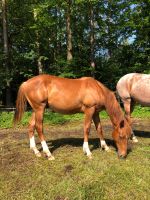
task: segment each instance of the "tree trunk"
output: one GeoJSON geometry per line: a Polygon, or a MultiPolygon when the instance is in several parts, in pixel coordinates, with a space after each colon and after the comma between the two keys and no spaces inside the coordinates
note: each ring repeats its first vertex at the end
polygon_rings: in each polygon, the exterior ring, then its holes
{"type": "Polygon", "coordinates": [[[71,61],[73,57],[72,54],[72,38],[71,23],[71,0],[68,0],[67,14],[66,18],[66,22],[67,36],[67,61],[71,61]]]}
{"type": "Polygon", "coordinates": [[[3,37],[4,53],[4,58],[3,67],[5,68],[6,74],[6,102],[5,102],[7,107],[8,107],[12,105],[12,98],[10,84],[10,80],[9,75],[10,73],[9,68],[10,60],[9,53],[8,36],[8,29],[7,25],[8,27],[7,16],[7,2],[6,0],[2,0],[2,13],[3,29],[3,37]]]}
{"type": "Polygon", "coordinates": [[[92,69],[91,73],[92,77],[95,77],[95,68],[94,53],[94,47],[95,43],[94,32],[94,16],[93,7],[94,6],[90,5],[90,65],[92,69]]]}
{"type": "Polygon", "coordinates": [[[55,18],[57,19],[57,23],[55,27],[55,35],[53,41],[54,39],[54,61],[56,61],[58,56],[61,55],[61,42],[62,38],[61,40],[61,35],[60,31],[62,26],[62,19],[61,12],[59,7],[58,5],[55,9],[55,18]]]}
{"type": "MultiPolygon", "coordinates": [[[[38,30],[35,31],[36,37],[36,41],[35,42],[36,46],[37,60],[38,74],[42,74],[43,72],[43,66],[40,54],[40,48],[39,35],[38,30]]],[[[36,24],[37,21],[37,11],[35,8],[33,12],[34,12],[34,18],[36,24]]]]}
{"type": "Polygon", "coordinates": [[[107,46],[108,50],[108,58],[109,60],[112,56],[113,50],[112,52],[113,45],[111,41],[113,41],[113,39],[111,39],[112,35],[111,31],[112,23],[110,22],[114,21],[112,19],[112,13],[111,9],[112,5],[112,0],[110,0],[108,4],[108,10],[109,8],[108,12],[107,21],[108,26],[107,24],[107,30],[109,37],[108,44],[108,48],[107,46]]]}

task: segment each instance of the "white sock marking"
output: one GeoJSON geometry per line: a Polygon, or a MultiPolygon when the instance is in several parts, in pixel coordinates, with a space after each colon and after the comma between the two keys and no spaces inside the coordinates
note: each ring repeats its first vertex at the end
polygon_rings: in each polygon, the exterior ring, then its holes
{"type": "Polygon", "coordinates": [[[30,139],[30,148],[35,148],[36,147],[35,140],[34,136],[33,135],[30,139]]]}
{"type": "Polygon", "coordinates": [[[89,148],[88,142],[84,142],[83,145],[83,152],[87,154],[87,156],[91,155],[92,154],[89,148]]]}
{"type": "Polygon", "coordinates": [[[106,143],[105,140],[101,140],[101,148],[104,148],[107,152],[109,149],[109,148],[106,143]]]}
{"type": "Polygon", "coordinates": [[[43,140],[42,142],[41,140],[42,149],[43,147],[43,152],[45,152],[47,156],[51,156],[51,152],[50,152],[48,147],[46,143],[47,142],[43,140]]]}
{"type": "Polygon", "coordinates": [[[30,149],[32,149],[33,150],[35,154],[39,154],[39,150],[37,149],[34,136],[33,135],[30,139],[30,149]]]}
{"type": "Polygon", "coordinates": [[[102,148],[104,146],[106,146],[106,144],[105,140],[101,140],[101,144],[102,148]]]}

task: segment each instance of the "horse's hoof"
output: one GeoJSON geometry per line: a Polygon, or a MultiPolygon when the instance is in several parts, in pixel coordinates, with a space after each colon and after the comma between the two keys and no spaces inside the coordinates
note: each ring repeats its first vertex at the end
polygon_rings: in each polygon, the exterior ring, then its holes
{"type": "Polygon", "coordinates": [[[86,156],[90,159],[92,159],[92,154],[86,156]]]}
{"type": "Polygon", "coordinates": [[[107,146],[105,147],[101,147],[102,152],[103,151],[110,152],[111,151],[109,147],[107,146]]]}
{"type": "Polygon", "coordinates": [[[54,156],[50,155],[52,156],[48,156],[48,160],[55,160],[54,156]]]}
{"type": "Polygon", "coordinates": [[[36,156],[37,157],[41,157],[41,154],[37,148],[31,148],[31,150],[36,156]]]}
{"type": "Polygon", "coordinates": [[[111,152],[111,149],[108,147],[106,147],[105,150],[107,152],[111,152]]]}
{"type": "Polygon", "coordinates": [[[41,157],[41,153],[39,152],[35,154],[37,158],[38,157],[41,157]]]}
{"type": "Polygon", "coordinates": [[[132,140],[133,143],[138,143],[138,139],[135,137],[133,137],[132,140]]]}

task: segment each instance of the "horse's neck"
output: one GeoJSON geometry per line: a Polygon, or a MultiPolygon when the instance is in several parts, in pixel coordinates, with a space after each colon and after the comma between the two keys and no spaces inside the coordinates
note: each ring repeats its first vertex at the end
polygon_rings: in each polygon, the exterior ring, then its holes
{"type": "Polygon", "coordinates": [[[105,104],[106,111],[108,114],[111,120],[113,125],[115,126],[113,127],[117,127],[120,122],[123,118],[123,114],[120,106],[116,99],[115,95],[111,92],[110,91],[108,92],[107,93],[105,104]]]}

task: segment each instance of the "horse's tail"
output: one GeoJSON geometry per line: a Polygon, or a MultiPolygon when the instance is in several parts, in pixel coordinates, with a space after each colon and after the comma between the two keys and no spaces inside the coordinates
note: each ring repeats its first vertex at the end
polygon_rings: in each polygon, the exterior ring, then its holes
{"type": "Polygon", "coordinates": [[[120,103],[121,98],[120,97],[117,90],[115,90],[114,93],[115,96],[119,103],[120,103]]]}
{"type": "Polygon", "coordinates": [[[14,116],[14,120],[13,121],[14,125],[15,125],[21,121],[22,117],[26,107],[27,101],[27,99],[25,95],[24,90],[23,84],[22,84],[19,89],[16,102],[16,108],[14,116]]]}
{"type": "Polygon", "coordinates": [[[119,94],[117,89],[114,93],[117,100],[121,106],[122,108],[123,106],[123,104],[122,99],[119,94]]]}

